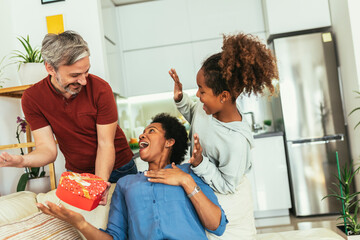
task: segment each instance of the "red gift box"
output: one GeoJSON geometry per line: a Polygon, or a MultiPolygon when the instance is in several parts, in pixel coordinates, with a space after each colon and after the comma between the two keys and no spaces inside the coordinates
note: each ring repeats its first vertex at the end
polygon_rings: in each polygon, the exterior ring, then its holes
{"type": "Polygon", "coordinates": [[[64,172],[61,176],[58,187],[56,191],[56,195],[63,201],[71,205],[84,210],[90,211],[98,206],[103,194],[107,187],[107,185],[105,181],[99,177],[93,174],[87,173],[82,173],[82,174],[71,172],[64,172]]]}

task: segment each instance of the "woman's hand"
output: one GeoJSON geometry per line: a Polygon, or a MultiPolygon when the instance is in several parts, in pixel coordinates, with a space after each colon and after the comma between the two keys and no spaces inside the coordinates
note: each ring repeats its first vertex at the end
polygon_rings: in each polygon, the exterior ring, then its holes
{"type": "Polygon", "coordinates": [[[194,167],[196,167],[201,163],[203,159],[202,152],[202,148],[199,141],[199,137],[198,134],[194,134],[194,146],[192,155],[189,161],[190,164],[194,167]]]}
{"type": "Polygon", "coordinates": [[[157,170],[151,170],[147,171],[144,173],[147,178],[148,176],[148,181],[157,183],[161,183],[169,185],[180,186],[182,186],[188,182],[189,178],[191,178],[192,179],[190,175],[186,173],[179,168],[173,163],[172,164],[172,168],[163,169],[157,170]]]}
{"type": "Polygon", "coordinates": [[[169,72],[170,76],[173,78],[174,82],[174,98],[175,102],[180,102],[182,100],[183,94],[182,89],[182,85],[176,72],[175,69],[171,68],[169,72]]]}
{"type": "Polygon", "coordinates": [[[69,223],[75,227],[75,228],[80,229],[86,224],[85,218],[79,213],[75,212],[71,210],[67,209],[62,205],[61,204],[57,205],[51,202],[47,201],[44,203],[48,206],[47,207],[41,203],[37,203],[37,207],[44,213],[48,215],[50,215],[57,218],[69,223]]]}

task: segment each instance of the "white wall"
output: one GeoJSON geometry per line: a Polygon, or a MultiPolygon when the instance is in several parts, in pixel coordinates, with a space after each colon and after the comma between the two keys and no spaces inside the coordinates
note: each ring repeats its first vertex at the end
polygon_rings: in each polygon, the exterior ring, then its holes
{"type": "MultiPolygon", "coordinates": [[[[360,9],[360,2],[356,0],[343,1],[333,0],[329,0],[331,16],[333,25],[333,32],[337,34],[335,36],[343,86],[343,91],[345,110],[345,118],[348,123],[348,129],[351,152],[351,156],[354,161],[359,162],[360,160],[360,150],[359,146],[360,140],[360,128],[354,129],[355,125],[360,121],[360,112],[349,116],[347,115],[356,107],[360,107],[360,101],[354,97],[358,96],[353,91],[359,91],[360,51],[360,18],[357,13],[360,9]]],[[[356,189],[360,190],[360,176],[358,176],[356,189]]]]}
{"type": "MultiPolygon", "coordinates": [[[[44,36],[47,32],[46,17],[52,15],[63,14],[65,30],[73,30],[78,32],[89,44],[91,55],[91,67],[90,72],[107,80],[106,59],[104,49],[105,44],[102,25],[100,0],[69,0],[48,4],[42,5],[40,0],[0,0],[0,27],[1,31],[0,46],[0,59],[4,56],[10,54],[13,49],[21,47],[16,38],[18,36],[25,36],[29,34],[32,45],[37,46],[41,46],[41,42],[44,36]]],[[[4,145],[16,143],[15,133],[16,129],[16,117],[21,114],[20,100],[3,97],[0,97],[0,107],[1,111],[0,118],[0,145],[4,145]]],[[[5,195],[16,191],[16,185],[19,178],[23,171],[22,169],[4,168],[0,168],[0,195],[5,195]]],[[[4,87],[9,87],[19,85],[16,66],[12,66],[6,74],[13,80],[5,82],[4,87]]],[[[64,169],[64,159],[61,153],[55,163],[56,174],[58,179],[64,169]]],[[[12,153],[16,153],[20,150],[13,150],[12,153]]]]}

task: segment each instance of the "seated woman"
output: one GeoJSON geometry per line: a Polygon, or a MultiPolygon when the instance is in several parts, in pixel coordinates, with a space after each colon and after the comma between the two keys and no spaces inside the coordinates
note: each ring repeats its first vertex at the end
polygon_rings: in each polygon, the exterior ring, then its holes
{"type": "Polygon", "coordinates": [[[218,202],[213,190],[191,171],[189,164],[177,165],[181,163],[187,150],[187,136],[185,128],[177,119],[166,114],[158,114],[139,137],[140,157],[149,164],[149,169],[143,173],[141,172],[135,175],[128,175],[120,179],[117,183],[111,202],[107,230],[99,230],[86,221],[82,215],[68,209],[61,205],[60,206],[47,202],[48,207],[38,203],[39,209],[48,214],[68,222],[78,229],[88,239],[206,239],[205,229],[217,235],[221,235],[224,231],[227,223],[225,215],[218,202]]]}

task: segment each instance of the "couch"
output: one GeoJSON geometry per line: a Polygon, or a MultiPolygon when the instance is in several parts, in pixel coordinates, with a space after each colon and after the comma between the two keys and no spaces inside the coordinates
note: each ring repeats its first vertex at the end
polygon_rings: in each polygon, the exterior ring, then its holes
{"type": "MultiPolygon", "coordinates": [[[[49,192],[37,194],[27,191],[10,194],[6,196],[0,197],[0,239],[10,239],[8,240],[20,239],[85,239],[79,232],[70,225],[62,221],[42,213],[36,207],[36,202],[43,203],[47,200],[58,204],[60,201],[55,194],[55,189],[49,192]]],[[[288,231],[287,232],[258,234],[256,240],[340,240],[344,238],[329,229],[321,228],[313,228],[315,229],[288,231]]],[[[91,211],[82,210],[71,206],[63,202],[61,202],[65,207],[81,213],[85,218],[89,222],[98,228],[106,228],[109,209],[110,200],[116,184],[112,184],[109,193],[109,200],[106,206],[99,206],[91,211]]]]}

